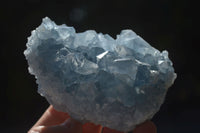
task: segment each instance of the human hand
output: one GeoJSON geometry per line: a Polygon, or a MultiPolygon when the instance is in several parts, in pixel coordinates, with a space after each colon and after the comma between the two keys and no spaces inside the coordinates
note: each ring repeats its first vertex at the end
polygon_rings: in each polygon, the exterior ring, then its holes
{"type": "MultiPolygon", "coordinates": [[[[70,117],[67,113],[61,112],[56,111],[53,107],[54,106],[50,106],[36,123],[28,132],[29,133],[123,133],[118,131],[104,127],[103,129],[103,127],[99,125],[95,125],[91,123],[87,123],[82,125],[81,123],[70,118],[70,117]]],[[[134,129],[133,133],[156,133],[156,128],[154,124],[152,122],[148,121],[138,126],[134,129]]]]}

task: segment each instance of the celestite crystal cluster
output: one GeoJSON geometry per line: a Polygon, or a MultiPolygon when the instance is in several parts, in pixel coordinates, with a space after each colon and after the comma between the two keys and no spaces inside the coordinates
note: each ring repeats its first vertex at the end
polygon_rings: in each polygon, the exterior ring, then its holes
{"type": "Polygon", "coordinates": [[[97,33],[93,30],[89,30],[82,33],[77,33],[73,27],[69,27],[65,25],[57,25],[46,16],[40,26],[33,31],[27,42],[27,48],[24,52],[29,65],[29,72],[35,76],[38,87],[38,92],[47,99],[49,103],[53,105],[55,109],[69,113],[71,117],[82,122],[91,122],[114,129],[125,132],[132,130],[137,125],[152,117],[159,109],[164,100],[167,90],[173,83],[176,77],[172,63],[168,57],[168,52],[166,51],[161,52],[151,46],[139,36],[131,30],[124,30],[114,39],[107,34],[97,33]]]}

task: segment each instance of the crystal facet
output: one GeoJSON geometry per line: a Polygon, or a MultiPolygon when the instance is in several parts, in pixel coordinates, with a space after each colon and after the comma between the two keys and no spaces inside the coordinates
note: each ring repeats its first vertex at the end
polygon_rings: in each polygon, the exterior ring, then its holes
{"type": "Polygon", "coordinates": [[[37,84],[39,85],[38,92],[43,96],[58,110],[69,113],[71,117],[82,122],[88,122],[88,121],[117,130],[126,132],[131,130],[137,125],[152,117],[159,109],[164,100],[167,90],[173,83],[176,77],[172,63],[168,57],[168,52],[166,51],[161,52],[154,48],[134,32],[131,30],[124,30],[114,39],[107,34],[97,33],[93,30],[89,30],[82,33],[76,33],[74,28],[63,25],[57,25],[46,16],[40,26],[33,31],[27,42],[27,48],[24,52],[29,65],[29,72],[35,76],[37,84]]]}

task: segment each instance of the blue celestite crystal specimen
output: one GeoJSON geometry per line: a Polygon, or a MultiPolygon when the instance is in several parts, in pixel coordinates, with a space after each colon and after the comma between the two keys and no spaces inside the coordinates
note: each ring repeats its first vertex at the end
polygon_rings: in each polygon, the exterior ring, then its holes
{"type": "Polygon", "coordinates": [[[161,52],[151,46],[139,36],[131,30],[124,30],[114,39],[107,34],[97,33],[93,30],[89,30],[82,33],[76,33],[74,28],[63,25],[57,25],[46,16],[40,26],[33,31],[27,42],[27,48],[24,52],[29,65],[29,72],[35,76],[38,86],[38,92],[47,99],[49,103],[53,105],[57,110],[69,113],[71,117],[82,122],[88,122],[88,121],[117,130],[126,132],[131,130],[137,125],[152,117],[159,109],[164,100],[167,90],[173,83],[176,77],[172,63],[168,57],[168,52],[166,51],[161,52]]]}

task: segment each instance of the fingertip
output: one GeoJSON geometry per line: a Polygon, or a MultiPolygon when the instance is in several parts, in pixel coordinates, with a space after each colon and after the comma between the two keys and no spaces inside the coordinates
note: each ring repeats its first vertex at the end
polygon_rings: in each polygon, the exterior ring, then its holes
{"type": "Polygon", "coordinates": [[[150,121],[147,121],[143,123],[144,124],[139,125],[134,129],[133,133],[157,133],[157,131],[156,127],[154,123],[150,121]]]}
{"type": "Polygon", "coordinates": [[[113,129],[112,129],[105,127],[103,129],[103,133],[124,133],[113,129]]]}
{"type": "Polygon", "coordinates": [[[66,119],[70,117],[68,113],[57,111],[56,108],[55,110],[51,104],[47,110],[50,114],[52,116],[54,116],[66,119]]]}
{"type": "Polygon", "coordinates": [[[83,132],[84,133],[101,133],[102,131],[102,126],[100,125],[96,125],[92,123],[86,123],[82,126],[83,132]]]}
{"type": "Polygon", "coordinates": [[[59,125],[51,126],[39,126],[35,127],[27,133],[82,133],[82,125],[81,123],[71,119],[71,118],[67,120],[63,123],[59,125]]]}
{"type": "Polygon", "coordinates": [[[61,112],[60,112],[54,109],[52,105],[49,106],[49,107],[40,118],[33,127],[42,126],[40,125],[49,126],[57,125],[65,121],[65,120],[70,118],[70,117],[67,113],[61,112]]]}
{"type": "Polygon", "coordinates": [[[64,126],[65,126],[69,128],[81,128],[82,130],[82,123],[71,118],[68,119],[64,122],[61,124],[59,125],[64,126]]]}
{"type": "Polygon", "coordinates": [[[29,133],[43,133],[44,129],[45,131],[45,126],[38,126],[33,128],[29,131],[27,132],[29,133]]]}
{"type": "Polygon", "coordinates": [[[82,133],[82,123],[78,121],[71,118],[70,118],[67,120],[62,124],[60,125],[63,127],[68,128],[69,132],[70,133],[82,133]]]}

